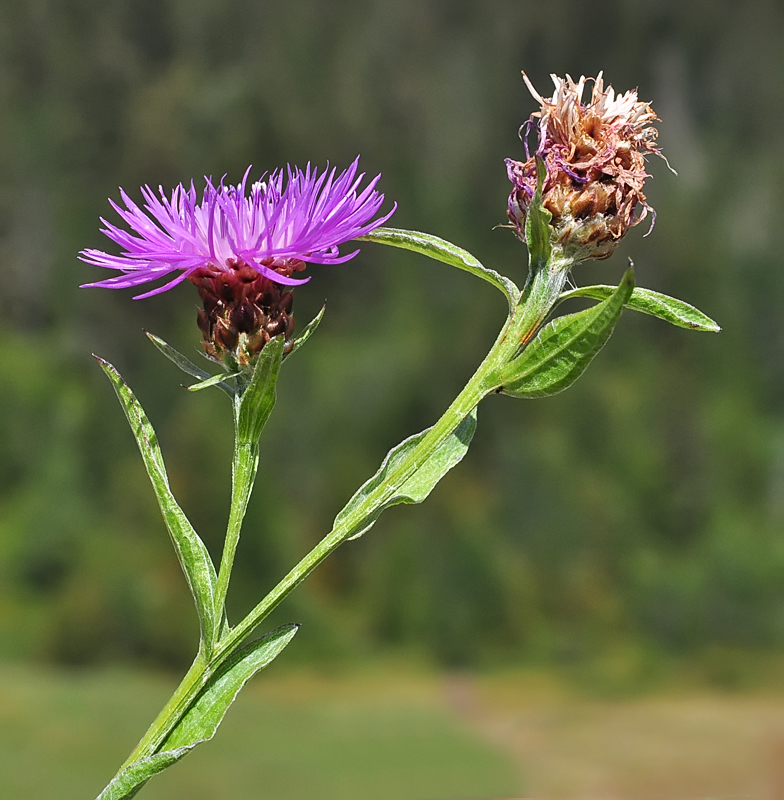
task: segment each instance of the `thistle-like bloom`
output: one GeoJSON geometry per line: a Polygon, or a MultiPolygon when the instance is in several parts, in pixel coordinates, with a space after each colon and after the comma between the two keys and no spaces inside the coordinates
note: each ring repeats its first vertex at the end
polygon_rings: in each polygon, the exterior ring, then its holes
{"type": "Polygon", "coordinates": [[[539,140],[536,154],[530,155],[526,141],[526,163],[506,159],[508,175],[513,185],[509,200],[508,214],[520,238],[524,239],[526,214],[537,185],[536,156],[543,158],[547,172],[543,188],[543,204],[552,215],[553,243],[566,263],[573,264],[583,260],[608,258],[628,230],[643,220],[652,209],[647,202],[642,188],[646,177],[644,157],[647,153],[661,154],[656,144],[657,131],[653,124],[658,118],[648,103],[639,101],[636,89],[617,96],[610,85],[605,90],[601,71],[595,79],[582,77],[576,83],[568,74],[565,80],[552,74],[555,90],[551,98],[542,98],[523,72],[526,85],[541,107],[520,130],[526,133],[535,124],[538,128],[539,140]],[[582,98],[587,82],[593,80],[591,101],[584,103],[582,98]]]}
{"type": "Polygon", "coordinates": [[[309,263],[338,264],[355,257],[357,250],[341,256],[337,247],[345,242],[367,234],[384,223],[394,211],[374,220],[385,197],[374,189],[381,175],[359,190],[365,173],[357,175],[358,158],[345,172],[291,169],[276,171],[252,184],[247,192],[249,168],[238,186],[214,185],[209,177],[200,202],[192,182],[188,189],[180,183],[168,198],[161,187],[158,195],[148,186],[142,187],[143,209],[121,189],[123,207],[109,201],[130,230],[125,230],[102,219],[102,232],[124,249],[119,256],[92,249],[82,251],[79,258],[90,264],[120,271],[120,275],[85,285],[110,288],[136,287],[174,275],[172,280],[136,296],[141,299],[164,291],[187,279],[197,287],[205,306],[198,316],[208,354],[221,360],[228,351],[240,364],[249,362],[271,336],[293,332],[292,295],[282,287],[293,287],[309,280],[292,277],[309,263]]]}

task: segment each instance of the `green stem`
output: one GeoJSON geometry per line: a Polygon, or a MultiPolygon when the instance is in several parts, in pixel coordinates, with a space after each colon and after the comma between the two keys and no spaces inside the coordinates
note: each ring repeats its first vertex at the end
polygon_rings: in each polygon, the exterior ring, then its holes
{"type": "Polygon", "coordinates": [[[226,620],[225,605],[232,568],[244,518],[258,468],[259,452],[258,442],[243,442],[239,440],[235,425],[235,445],[232,466],[232,490],[231,505],[225,542],[217,581],[215,599],[215,612],[216,628],[213,641],[218,642],[226,620]]]}
{"type": "MultiPolygon", "coordinates": [[[[207,663],[201,651],[181,683],[122,768],[159,750],[214,672],[268,614],[319,564],[348,538],[376,510],[384,505],[413,473],[418,470],[484,397],[499,388],[494,376],[534,335],[551,310],[562,289],[566,273],[562,268],[546,267],[537,272],[527,283],[518,307],[514,309],[489,352],[472,377],[444,414],[398,467],[352,513],[348,515],[278,583],[270,593],[233,629],[229,628],[217,642],[207,663]]],[[[233,490],[227,537],[219,573],[216,595],[216,616],[223,620],[223,610],[242,520],[247,506],[258,463],[258,446],[236,444],[233,465],[233,490]]]]}
{"type": "Polygon", "coordinates": [[[507,321],[491,349],[472,377],[444,414],[387,480],[365,498],[364,502],[345,518],[279,582],[265,598],[217,645],[213,658],[219,660],[229,654],[314,569],[347,539],[363,521],[392,497],[397,489],[424,463],[486,395],[499,388],[493,378],[494,373],[511,359],[534,335],[549,313],[562,289],[566,274],[565,269],[552,267],[539,270],[527,283],[519,304],[507,321]]]}
{"type": "Polygon", "coordinates": [[[140,759],[154,754],[185,713],[213,672],[205,662],[200,651],[192,665],[167,703],[153,722],[134,750],[118,771],[118,775],[127,767],[140,759]]]}

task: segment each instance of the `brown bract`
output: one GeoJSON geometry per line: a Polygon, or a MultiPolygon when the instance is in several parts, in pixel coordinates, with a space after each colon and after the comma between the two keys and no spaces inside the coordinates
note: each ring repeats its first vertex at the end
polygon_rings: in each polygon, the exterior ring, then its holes
{"type": "Polygon", "coordinates": [[[555,233],[553,244],[569,263],[608,257],[628,230],[645,218],[651,209],[646,200],[643,187],[647,175],[644,158],[647,153],[660,154],[656,144],[657,131],[653,124],[658,118],[649,104],[638,100],[636,89],[617,96],[610,85],[605,90],[601,73],[594,79],[582,77],[576,83],[569,75],[564,80],[552,74],[555,90],[551,98],[542,98],[523,72],[525,83],[542,107],[530,117],[540,133],[537,152],[524,162],[507,159],[508,175],[514,186],[509,201],[509,216],[520,237],[524,238],[526,214],[536,187],[536,154],[544,160],[548,172],[543,187],[543,204],[553,216],[552,223],[555,233]],[[590,100],[584,103],[582,97],[589,80],[593,83],[590,100]]]}
{"type": "MultiPolygon", "coordinates": [[[[250,265],[240,259],[229,259],[223,267],[204,267],[192,274],[189,279],[197,288],[204,307],[199,309],[197,321],[203,336],[203,347],[208,356],[220,362],[243,367],[251,363],[271,338],[283,334],[289,340],[294,330],[294,317],[292,311],[293,293],[285,287],[263,276],[250,265]]],[[[294,258],[278,259],[264,259],[263,265],[287,276],[306,267],[305,263],[294,258]]]]}

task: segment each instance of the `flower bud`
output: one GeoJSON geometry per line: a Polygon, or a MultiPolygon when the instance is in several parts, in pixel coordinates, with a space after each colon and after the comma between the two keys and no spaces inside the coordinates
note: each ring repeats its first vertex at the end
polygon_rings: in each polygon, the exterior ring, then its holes
{"type": "Polygon", "coordinates": [[[648,103],[638,101],[636,89],[617,96],[611,86],[604,89],[602,72],[594,79],[582,77],[577,82],[552,75],[555,87],[552,98],[541,98],[523,72],[525,83],[541,107],[520,130],[526,134],[534,124],[538,127],[539,139],[536,153],[530,155],[525,134],[526,162],[506,159],[508,176],[513,185],[509,199],[508,216],[520,239],[525,240],[525,221],[537,184],[536,158],[540,156],[546,167],[542,198],[543,205],[552,215],[551,243],[557,259],[570,266],[587,259],[608,258],[627,231],[653,212],[644,195],[643,186],[646,177],[644,156],[648,153],[661,154],[656,144],[657,129],[651,124],[659,119],[648,103]],[[594,80],[590,102],[583,103],[582,96],[588,80],[594,80]]]}

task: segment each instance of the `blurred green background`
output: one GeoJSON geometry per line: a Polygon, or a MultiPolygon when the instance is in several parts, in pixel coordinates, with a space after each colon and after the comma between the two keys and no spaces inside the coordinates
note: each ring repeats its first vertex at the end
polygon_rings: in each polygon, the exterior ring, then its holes
{"type": "MultiPolygon", "coordinates": [[[[109,358],[130,382],[158,430],[176,494],[213,553],[219,554],[229,492],[230,412],[220,392],[185,393],[181,376],[145,339],[147,328],[187,353],[197,347],[196,293],[189,285],[137,304],[129,293],[77,288],[99,272],[75,259],[79,248],[110,246],[97,229],[121,185],[136,199],[142,182],[166,187],[207,174],[236,181],[251,162],[256,173],[288,163],[345,166],[356,156],[399,208],[391,224],[436,233],[470,250],[486,264],[523,282],[526,253],[503,224],[508,187],[503,158],[522,156],[516,130],[535,108],[519,76],[523,67],[543,94],[549,92],[549,72],[605,76],[619,91],[636,86],[661,117],[660,141],[679,178],[653,158],[648,196],[659,217],[651,237],[636,228],[609,262],[582,264],[573,275],[578,284],[618,281],[628,257],[634,258],[639,284],[690,300],[723,325],[721,335],[693,334],[627,311],[607,349],[572,390],[552,399],[522,402],[494,396],[482,405],[472,452],[422,507],[392,509],[368,536],[339,550],[279,611],[275,620],[304,623],[286,662],[335,669],[388,659],[448,670],[532,669],[563,676],[599,693],[636,692],[668,675],[689,673],[718,688],[740,688],[774,676],[784,647],[784,278],[779,237],[784,226],[784,8],[773,0],[664,2],[374,0],[262,2],[247,0],[5,0],[0,8],[0,248],[3,308],[0,325],[0,661],[42,669],[116,666],[179,671],[192,657],[197,635],[194,615],[131,436],[113,393],[89,353],[109,358]]],[[[259,481],[251,503],[229,599],[235,620],[327,531],[336,512],[398,440],[433,423],[478,364],[504,319],[504,298],[476,279],[416,255],[368,244],[347,266],[313,267],[294,304],[300,327],[328,300],[319,334],[285,367],[276,409],[263,438],[259,481]]]]}

